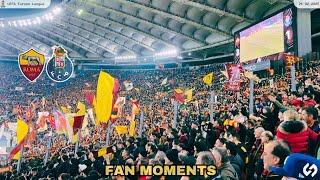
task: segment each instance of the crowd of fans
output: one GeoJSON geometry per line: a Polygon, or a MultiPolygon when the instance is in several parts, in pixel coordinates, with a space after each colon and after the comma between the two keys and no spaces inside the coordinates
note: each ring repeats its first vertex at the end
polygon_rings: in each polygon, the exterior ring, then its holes
{"type": "MultiPolygon", "coordinates": [[[[294,177],[298,179],[300,175],[304,175],[301,167],[295,166],[291,174],[286,171],[287,166],[313,162],[314,158],[320,158],[318,135],[320,128],[318,120],[320,97],[320,67],[315,63],[311,69],[297,73],[297,91],[291,93],[289,73],[280,75],[270,75],[255,84],[254,93],[254,113],[250,115],[248,106],[249,92],[248,78],[243,77],[240,92],[227,91],[223,84],[226,79],[219,71],[224,70],[224,65],[212,65],[193,68],[187,68],[156,70],[115,70],[107,71],[122,82],[131,81],[135,88],[127,92],[122,85],[119,95],[127,99],[124,110],[124,115],[111,125],[129,125],[128,117],[131,113],[130,99],[139,99],[140,109],[144,112],[143,137],[129,137],[129,135],[118,135],[115,130],[111,128],[111,152],[98,158],[97,151],[105,145],[107,130],[106,126],[96,126],[91,121],[88,126],[88,134],[81,137],[79,150],[76,154],[74,144],[69,143],[66,136],[53,133],[53,141],[50,151],[49,161],[44,165],[44,158],[51,129],[37,134],[26,146],[20,173],[16,172],[17,162],[11,162],[7,165],[13,165],[13,171],[0,174],[0,179],[140,179],[263,179],[280,179],[284,177],[294,177]],[[151,176],[138,176],[114,177],[105,175],[105,166],[108,164],[132,165],[137,166],[142,165],[215,165],[218,170],[216,175],[211,177],[193,176],[169,176],[165,177],[151,176]],[[193,98],[191,102],[179,105],[178,118],[178,123],[176,128],[171,127],[174,117],[172,100],[174,88],[193,89],[193,98]],[[213,89],[217,97],[214,103],[213,121],[210,121],[210,110],[209,105],[210,93],[213,89]],[[214,82],[212,86],[206,86],[201,79],[209,72],[214,72],[214,82]],[[165,78],[169,79],[167,85],[160,85],[165,78]],[[274,83],[269,83],[272,78],[274,83]]],[[[87,102],[85,97],[86,92],[95,92],[98,76],[98,71],[81,71],[73,78],[62,84],[53,83],[43,75],[34,83],[29,83],[20,73],[18,68],[7,63],[1,63],[0,96],[1,100],[0,111],[3,122],[14,121],[19,116],[25,119],[26,110],[32,108],[32,117],[28,123],[36,129],[37,112],[44,111],[52,111],[62,106],[70,106],[75,113],[77,101],[87,102]],[[23,91],[14,90],[18,87],[24,87],[23,91]],[[12,112],[18,107],[18,112],[12,112]]],[[[136,116],[136,133],[139,127],[139,116],[136,116]]],[[[87,109],[91,106],[87,103],[87,109]]]]}

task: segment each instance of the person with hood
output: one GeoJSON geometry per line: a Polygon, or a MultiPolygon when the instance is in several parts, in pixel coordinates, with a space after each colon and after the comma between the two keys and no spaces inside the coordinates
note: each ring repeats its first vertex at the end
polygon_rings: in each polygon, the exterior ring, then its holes
{"type": "Polygon", "coordinates": [[[284,115],[284,120],[279,126],[277,130],[276,136],[278,140],[283,140],[289,143],[290,146],[293,153],[308,153],[310,143],[314,143],[313,144],[317,141],[318,135],[308,127],[306,122],[299,120],[299,116],[297,112],[292,110],[288,110],[284,112],[283,117],[284,115]]]}

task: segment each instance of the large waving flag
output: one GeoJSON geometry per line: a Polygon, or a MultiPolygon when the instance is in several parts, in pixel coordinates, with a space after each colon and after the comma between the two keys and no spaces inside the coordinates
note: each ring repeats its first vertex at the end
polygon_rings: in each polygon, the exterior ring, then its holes
{"type": "Polygon", "coordinates": [[[207,75],[203,77],[203,82],[208,85],[212,85],[213,77],[213,73],[211,73],[207,74],[207,75]]]}
{"type": "Polygon", "coordinates": [[[175,100],[182,104],[182,102],[183,104],[185,99],[184,98],[184,94],[183,90],[179,89],[175,89],[174,92],[174,96],[175,100]]]}
{"type": "Polygon", "coordinates": [[[24,146],[29,130],[29,127],[27,123],[20,119],[18,119],[17,122],[17,131],[16,129],[17,135],[17,144],[15,148],[13,148],[9,155],[8,159],[13,159],[17,160],[20,159],[21,154],[20,149],[21,151],[22,146],[24,146]]]}
{"type": "Polygon", "coordinates": [[[85,95],[86,100],[88,103],[88,104],[92,106],[94,101],[95,94],[92,92],[86,92],[85,95]]]}
{"type": "Polygon", "coordinates": [[[95,108],[96,114],[96,120],[97,124],[102,123],[107,123],[110,118],[113,106],[114,103],[117,98],[117,95],[119,91],[119,84],[118,80],[114,78],[109,74],[105,72],[101,71],[100,72],[98,80],[97,89],[95,108]]]}
{"type": "Polygon", "coordinates": [[[132,137],[136,136],[135,135],[135,126],[136,124],[135,119],[135,115],[133,115],[131,120],[130,120],[129,135],[132,137]]]}
{"type": "Polygon", "coordinates": [[[64,134],[68,135],[67,128],[67,123],[69,123],[64,115],[64,114],[59,111],[54,111],[53,113],[55,121],[56,131],[57,134],[64,134]]]}
{"type": "Polygon", "coordinates": [[[49,115],[49,112],[38,112],[38,118],[37,123],[36,123],[38,128],[38,132],[42,132],[47,130],[48,128],[47,124],[47,120],[46,120],[49,115]]]}
{"type": "Polygon", "coordinates": [[[76,134],[80,128],[81,131],[82,127],[84,118],[86,113],[86,109],[85,105],[81,102],[79,101],[77,105],[77,112],[75,118],[74,116],[73,129],[73,133],[76,134]]]}
{"type": "Polygon", "coordinates": [[[193,94],[193,90],[192,89],[188,89],[190,90],[185,91],[185,97],[186,95],[185,102],[189,102],[192,101],[193,94]]]}
{"type": "Polygon", "coordinates": [[[127,134],[128,134],[128,131],[127,126],[114,126],[115,129],[118,135],[127,134]]]}
{"type": "Polygon", "coordinates": [[[63,113],[71,113],[71,111],[68,107],[64,106],[62,106],[60,107],[63,113]]]}
{"type": "Polygon", "coordinates": [[[140,110],[140,106],[138,100],[134,99],[131,100],[132,104],[132,115],[136,115],[139,114],[140,110]]]}
{"type": "Polygon", "coordinates": [[[138,100],[134,99],[131,100],[132,104],[132,113],[130,121],[129,134],[129,135],[133,137],[134,135],[135,137],[135,124],[136,124],[135,120],[135,116],[139,114],[140,110],[140,106],[138,100]]]}

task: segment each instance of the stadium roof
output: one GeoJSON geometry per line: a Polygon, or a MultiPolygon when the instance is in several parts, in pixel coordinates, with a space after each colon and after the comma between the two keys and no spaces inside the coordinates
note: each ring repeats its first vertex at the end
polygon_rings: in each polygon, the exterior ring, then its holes
{"type": "Polygon", "coordinates": [[[19,13],[0,19],[0,57],[13,56],[32,47],[50,56],[52,45],[63,45],[69,52],[70,57],[87,62],[114,62],[114,59],[126,61],[138,57],[141,61],[148,61],[158,55],[179,53],[178,59],[206,59],[217,56],[230,56],[232,50],[233,33],[292,3],[288,0],[67,0],[59,3],[55,3],[45,11],[32,11],[27,14],[19,13]]]}

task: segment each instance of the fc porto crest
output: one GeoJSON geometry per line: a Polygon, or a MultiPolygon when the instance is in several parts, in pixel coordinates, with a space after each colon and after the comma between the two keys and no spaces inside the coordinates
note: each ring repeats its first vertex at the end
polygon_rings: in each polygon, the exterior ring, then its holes
{"type": "Polygon", "coordinates": [[[56,82],[64,82],[68,80],[72,75],[74,70],[74,67],[72,61],[68,58],[67,51],[63,48],[60,46],[56,47],[53,47],[53,54],[51,59],[47,62],[46,71],[50,79],[56,82]]]}
{"type": "Polygon", "coordinates": [[[32,82],[35,82],[37,78],[41,75],[44,69],[45,57],[44,55],[40,53],[33,49],[29,49],[29,50],[19,55],[19,61],[18,59],[20,69],[25,78],[32,82]]]}

